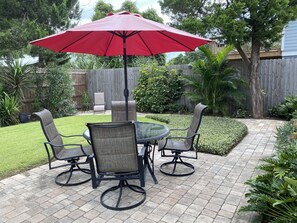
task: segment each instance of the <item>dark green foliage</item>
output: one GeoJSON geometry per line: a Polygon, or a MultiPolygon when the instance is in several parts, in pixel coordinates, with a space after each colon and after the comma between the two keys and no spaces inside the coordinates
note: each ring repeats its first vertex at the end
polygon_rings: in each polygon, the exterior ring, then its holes
{"type": "Polygon", "coordinates": [[[194,75],[185,75],[184,78],[188,86],[192,88],[184,93],[195,103],[201,102],[207,105],[210,113],[229,115],[231,105],[236,108],[240,107],[245,97],[245,96],[241,90],[245,85],[245,83],[235,68],[228,66],[226,58],[227,59],[228,54],[233,48],[230,46],[225,47],[216,54],[213,54],[209,47],[199,47],[205,58],[206,59],[199,59],[193,63],[194,75]]]}
{"type": "Polygon", "coordinates": [[[296,138],[293,136],[296,130],[296,124],[294,122],[290,122],[278,129],[277,134],[276,153],[270,158],[263,159],[264,163],[258,167],[263,173],[254,178],[253,178],[246,182],[251,188],[249,192],[245,195],[248,199],[248,205],[241,207],[240,211],[256,211],[262,216],[263,220],[268,222],[291,223],[297,222],[297,153],[296,138]]]}
{"type": "Polygon", "coordinates": [[[0,72],[0,76],[2,80],[5,90],[10,96],[14,96],[16,100],[17,100],[21,103],[22,103],[24,99],[24,95],[23,90],[28,88],[31,84],[31,79],[32,67],[28,65],[23,63],[22,60],[18,59],[13,59],[11,60],[7,60],[6,62],[7,66],[4,66],[2,70],[0,72]]]}
{"type": "Polygon", "coordinates": [[[14,96],[9,96],[7,93],[3,92],[0,96],[0,127],[3,126],[7,126],[12,125],[18,123],[17,112],[18,114],[19,110],[20,105],[18,101],[14,96]]]}
{"type": "Polygon", "coordinates": [[[60,67],[54,66],[48,66],[50,67],[46,70],[47,74],[39,73],[35,73],[36,95],[36,100],[34,103],[36,111],[42,109],[40,108],[45,108],[49,109],[52,113],[54,117],[61,117],[73,115],[76,111],[74,102],[72,98],[74,94],[74,89],[72,85],[72,81],[70,75],[68,71],[65,67],[59,66],[60,67]]]}
{"type": "Polygon", "coordinates": [[[87,111],[90,110],[90,98],[87,92],[84,92],[82,96],[82,109],[83,111],[87,111]]]}
{"type": "Polygon", "coordinates": [[[181,74],[174,70],[168,70],[167,67],[158,67],[155,63],[150,65],[143,65],[140,70],[140,76],[137,87],[134,89],[133,94],[134,99],[136,100],[137,110],[141,112],[151,112],[156,113],[171,112],[171,111],[175,112],[178,108],[175,102],[179,99],[183,92],[182,88],[183,86],[182,82],[180,79],[181,74]]]}
{"type": "Polygon", "coordinates": [[[144,117],[148,118],[161,122],[168,124],[170,121],[170,120],[171,119],[167,118],[161,116],[151,115],[147,115],[144,117]]]}
{"type": "MultiPolygon", "coordinates": [[[[26,53],[40,56],[40,62],[44,63],[49,59],[53,59],[54,54],[47,50],[36,47],[28,48],[29,41],[55,33],[60,30],[65,30],[74,24],[79,18],[81,12],[79,8],[78,0],[53,0],[49,1],[45,0],[32,1],[16,0],[5,0],[0,2],[0,57],[11,57],[16,52],[25,51],[21,53],[26,53]]],[[[65,54],[60,54],[58,58],[65,57],[65,54]]]]}
{"type": "Polygon", "coordinates": [[[283,118],[284,119],[289,120],[294,117],[297,117],[297,96],[286,96],[283,102],[280,104],[276,106],[275,106],[268,110],[268,115],[271,117],[283,118]]]}

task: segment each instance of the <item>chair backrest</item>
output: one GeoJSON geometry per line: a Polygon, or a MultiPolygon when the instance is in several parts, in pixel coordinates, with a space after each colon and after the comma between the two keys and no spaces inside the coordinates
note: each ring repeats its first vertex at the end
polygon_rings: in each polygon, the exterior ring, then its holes
{"type": "MultiPolygon", "coordinates": [[[[112,101],[111,106],[112,121],[115,122],[123,121],[127,121],[126,118],[126,106],[125,101],[112,101]]],[[[135,101],[128,101],[128,120],[131,121],[137,121],[137,118],[136,105],[135,101]]]]}
{"type": "Polygon", "coordinates": [[[87,123],[90,133],[91,142],[94,156],[96,161],[96,165],[98,174],[106,173],[111,172],[117,173],[132,172],[138,172],[138,164],[137,157],[138,153],[137,148],[136,136],[134,123],[128,122],[123,122],[119,123],[113,122],[107,123],[87,123]]]}
{"type": "MultiPolygon", "coordinates": [[[[193,135],[197,133],[201,123],[202,117],[204,111],[207,107],[207,106],[200,103],[195,106],[195,107],[193,116],[191,124],[187,132],[187,137],[193,136],[193,135]]],[[[190,138],[189,138],[185,140],[187,147],[192,147],[192,146],[194,142],[195,136],[190,138]]]]}
{"type": "Polygon", "coordinates": [[[94,105],[103,105],[105,104],[104,93],[105,92],[95,92],[94,95],[94,105]]]}
{"type": "MultiPolygon", "coordinates": [[[[56,145],[62,145],[63,143],[63,141],[54,123],[53,118],[53,117],[50,111],[46,109],[43,110],[38,112],[33,113],[33,116],[37,116],[40,121],[42,129],[47,140],[47,141],[52,143],[56,145]]],[[[51,146],[57,155],[63,148],[64,147],[58,146],[60,147],[51,146]]]]}

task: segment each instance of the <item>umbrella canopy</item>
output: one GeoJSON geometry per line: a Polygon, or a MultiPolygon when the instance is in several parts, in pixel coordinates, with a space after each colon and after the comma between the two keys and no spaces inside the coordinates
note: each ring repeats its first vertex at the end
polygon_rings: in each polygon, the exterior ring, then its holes
{"type": "Polygon", "coordinates": [[[57,52],[68,52],[92,54],[99,56],[116,56],[123,55],[124,59],[125,83],[125,88],[124,93],[127,109],[129,93],[127,86],[127,70],[126,55],[143,56],[152,56],[161,53],[183,51],[193,51],[199,46],[208,43],[209,40],[191,34],[144,18],[137,14],[124,11],[116,14],[110,13],[105,18],[86,24],[72,28],[60,33],[56,34],[30,42],[31,44],[47,48],[57,52]]]}

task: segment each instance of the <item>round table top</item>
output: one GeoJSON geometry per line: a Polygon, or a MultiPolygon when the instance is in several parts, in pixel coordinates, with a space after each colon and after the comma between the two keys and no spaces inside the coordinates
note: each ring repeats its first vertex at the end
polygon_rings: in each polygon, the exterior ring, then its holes
{"type": "MultiPolygon", "coordinates": [[[[135,123],[136,131],[137,143],[146,143],[155,140],[159,140],[169,135],[170,129],[167,127],[163,125],[155,123],[141,122],[133,122],[135,123]]],[[[90,140],[90,136],[89,131],[88,129],[84,131],[83,136],[88,140],[90,140]]]]}

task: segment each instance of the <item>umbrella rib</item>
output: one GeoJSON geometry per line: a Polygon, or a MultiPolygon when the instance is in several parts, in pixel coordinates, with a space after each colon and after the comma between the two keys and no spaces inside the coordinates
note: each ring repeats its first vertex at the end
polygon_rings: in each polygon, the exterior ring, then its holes
{"type": "Polygon", "coordinates": [[[112,37],[111,37],[107,47],[105,51],[104,56],[106,56],[108,50],[114,37],[115,33],[111,32],[112,33],[112,37]]]}
{"type": "Polygon", "coordinates": [[[64,50],[73,44],[79,41],[84,38],[88,35],[92,33],[93,32],[88,32],[87,34],[78,39],[77,39],[71,43],[59,50],[58,52],[63,52],[63,50],[64,50]]]}
{"type": "Polygon", "coordinates": [[[149,51],[151,55],[154,55],[149,47],[140,34],[140,33],[139,31],[138,35],[142,41],[145,45],[146,47],[149,51]]]}
{"type": "Polygon", "coordinates": [[[163,31],[158,31],[159,33],[174,41],[179,44],[187,48],[191,51],[193,51],[196,47],[193,49],[192,49],[179,41],[178,41],[164,33],[163,31]]]}

